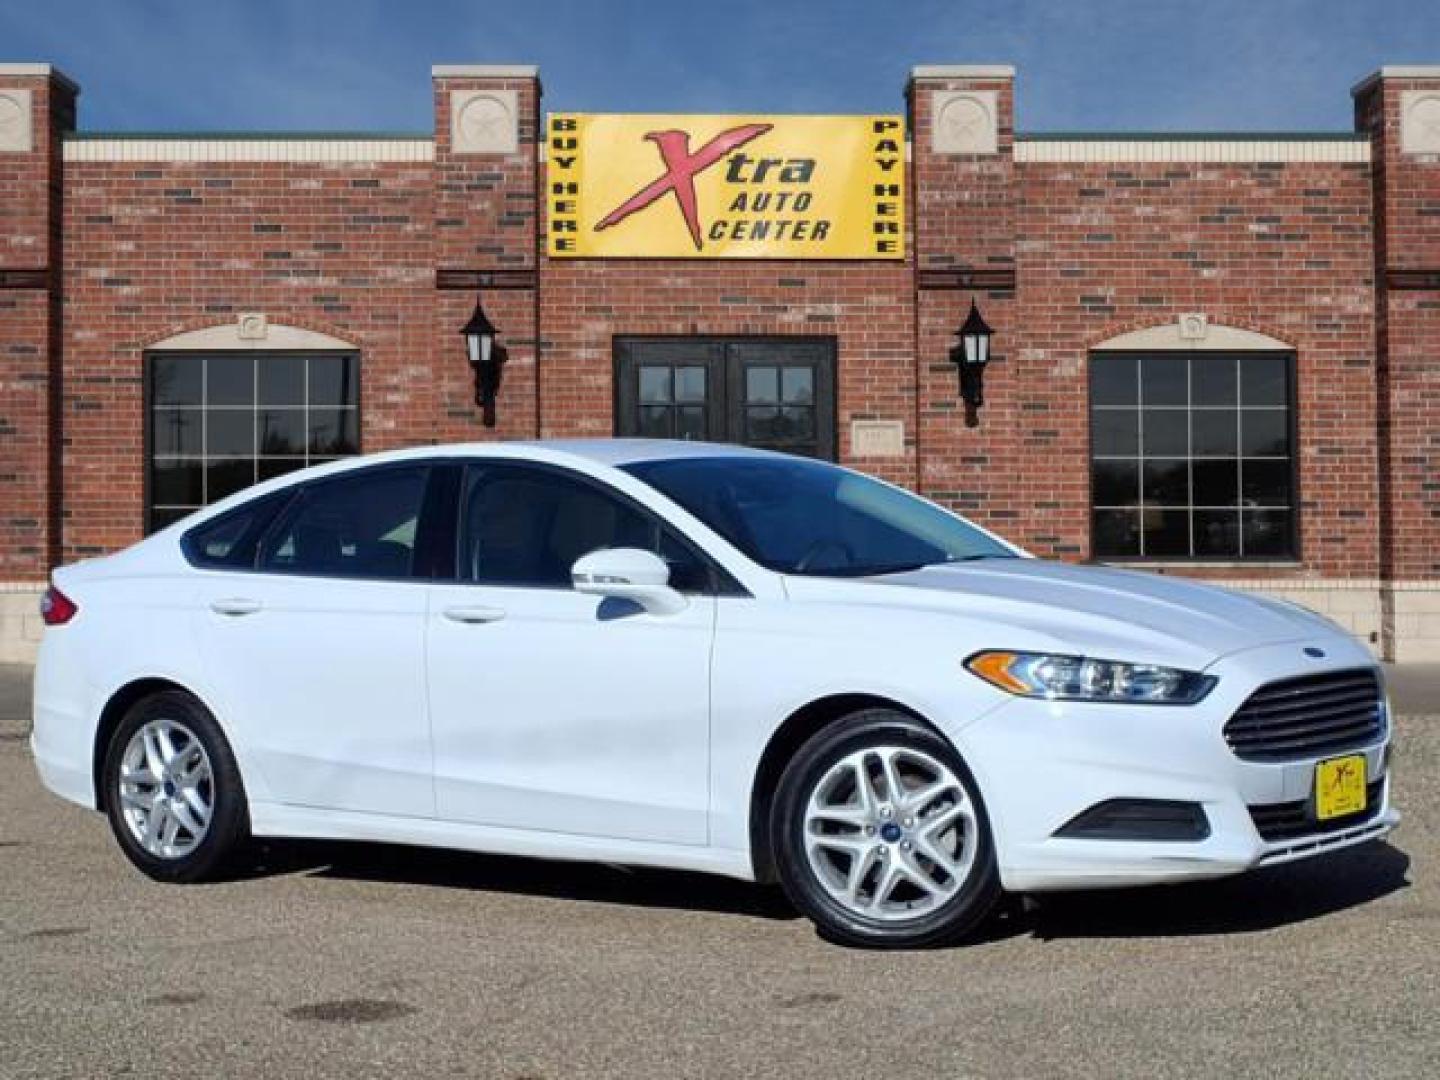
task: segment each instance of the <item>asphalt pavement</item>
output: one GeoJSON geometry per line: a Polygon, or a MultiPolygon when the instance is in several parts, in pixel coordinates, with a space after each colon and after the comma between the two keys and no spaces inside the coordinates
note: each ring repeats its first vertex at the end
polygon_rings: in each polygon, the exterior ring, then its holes
{"type": "Polygon", "coordinates": [[[43,792],[28,753],[28,670],[0,667],[0,1077],[327,1077],[478,1076],[523,1080],[580,1077],[1440,1077],[1440,727],[1440,668],[1402,670],[1390,680],[1397,707],[1396,797],[1407,819],[1391,841],[1213,884],[1060,896],[1010,906],[977,944],[899,955],[845,950],[821,941],[775,890],[706,876],[363,845],[272,844],[242,880],[202,887],[157,886],[134,872],[117,852],[103,819],[43,792]]]}

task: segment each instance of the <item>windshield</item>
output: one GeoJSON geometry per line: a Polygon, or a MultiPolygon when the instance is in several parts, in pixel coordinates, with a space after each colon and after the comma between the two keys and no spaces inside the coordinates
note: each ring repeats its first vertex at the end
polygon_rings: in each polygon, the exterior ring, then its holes
{"type": "Polygon", "coordinates": [[[934,564],[989,558],[1016,557],[1013,551],[962,519],[909,494],[856,473],[807,459],[718,457],[662,460],[630,464],[624,469],[676,502],[759,564],[781,573],[829,576],[863,576],[897,572],[934,564]]]}

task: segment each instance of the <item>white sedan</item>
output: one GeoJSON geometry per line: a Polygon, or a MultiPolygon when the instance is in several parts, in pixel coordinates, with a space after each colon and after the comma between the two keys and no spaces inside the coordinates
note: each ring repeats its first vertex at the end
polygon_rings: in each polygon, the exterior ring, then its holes
{"type": "Polygon", "coordinates": [[[217,877],[253,836],[343,838],[693,869],[782,883],[792,901],[835,940],[912,947],[970,932],[1005,891],[1090,888],[1210,878],[1327,852],[1385,835],[1399,819],[1389,802],[1388,710],[1379,669],[1366,650],[1334,625],[1297,607],[1163,576],[1041,561],[933,504],[849,469],[773,453],[693,443],[600,441],[418,448],[326,465],[250,488],[115,555],[58,569],[42,605],[47,627],[35,676],[33,752],[45,784],[64,797],[106,812],[124,854],[148,876],[178,883],[217,877]]]}

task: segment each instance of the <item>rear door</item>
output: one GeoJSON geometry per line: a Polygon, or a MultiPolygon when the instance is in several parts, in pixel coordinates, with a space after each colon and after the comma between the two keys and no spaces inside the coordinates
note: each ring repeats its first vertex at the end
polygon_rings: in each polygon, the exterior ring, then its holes
{"type": "Polygon", "coordinates": [[[197,629],[205,661],[273,801],[297,806],[428,817],[434,810],[423,644],[426,586],[416,574],[421,512],[432,468],[406,464],[362,469],[303,487],[260,541],[254,566],[202,572],[197,629]]]}

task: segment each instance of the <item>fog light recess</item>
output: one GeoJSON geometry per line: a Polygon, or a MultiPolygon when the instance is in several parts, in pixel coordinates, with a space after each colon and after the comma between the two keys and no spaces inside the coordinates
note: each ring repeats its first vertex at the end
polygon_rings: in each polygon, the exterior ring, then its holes
{"type": "Polygon", "coordinates": [[[1192,802],[1131,798],[1108,800],[1097,804],[1079,814],[1054,833],[1055,837],[1075,839],[1141,841],[1200,841],[1210,836],[1210,826],[1202,805],[1192,802]]]}

